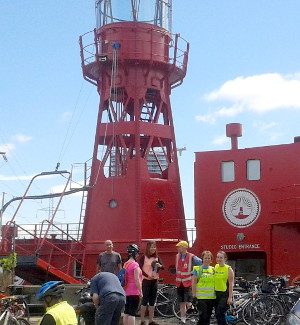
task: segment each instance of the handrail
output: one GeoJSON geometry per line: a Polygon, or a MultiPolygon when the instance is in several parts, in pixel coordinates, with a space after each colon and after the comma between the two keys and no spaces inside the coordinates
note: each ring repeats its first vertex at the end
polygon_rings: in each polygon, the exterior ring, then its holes
{"type": "MultiPolygon", "coordinates": [[[[81,265],[81,269],[83,267],[85,256],[85,250],[86,249],[81,249],[79,255],[77,252],[76,256],[72,255],[72,252],[68,253],[68,252],[62,249],[57,245],[48,240],[44,238],[45,239],[43,242],[43,247],[47,247],[47,246],[51,249],[52,253],[55,251],[57,251],[64,254],[64,255],[68,257],[68,262],[65,266],[67,267],[66,272],[68,274],[69,274],[71,262],[72,261],[76,262],[81,265]],[[78,260],[77,256],[82,254],[82,260],[78,260]]],[[[38,240],[41,238],[37,236],[32,234],[23,227],[19,225],[16,226],[26,232],[34,237],[32,238],[38,240]]],[[[20,249],[25,252],[31,254],[33,253],[29,251],[24,249],[21,245],[16,245],[16,248],[20,249]]],[[[77,241],[75,243],[78,244],[83,248],[85,248],[85,245],[77,241]]],[[[39,252],[42,247],[40,247],[40,249],[35,251],[35,256],[39,256],[39,252]]],[[[52,254],[49,254],[48,263],[51,264],[51,260],[52,254]]],[[[59,267],[53,266],[57,269],[63,269],[63,267],[57,268],[59,267]]],[[[71,242],[71,245],[74,244],[74,242],[71,242]]],[[[6,237],[5,240],[7,240],[6,237]]]]}
{"type": "MultiPolygon", "coordinates": [[[[80,250],[81,253],[75,256],[72,255],[67,252],[51,242],[51,241],[45,240],[43,244],[47,246],[51,249],[52,253],[53,251],[57,251],[62,253],[68,257],[68,263],[64,266],[59,268],[55,266],[53,266],[57,269],[63,270],[64,267],[67,267],[66,274],[69,274],[71,262],[72,260],[76,262],[81,265],[81,269],[82,269],[84,261],[85,255],[85,250],[80,250]],[[76,256],[80,255],[81,254],[82,254],[82,260],[79,260],[76,256]]],[[[15,244],[15,249],[20,250],[28,254],[28,255],[32,255],[31,251],[27,250],[23,247],[21,245],[15,244]]],[[[16,228],[20,228],[25,232],[26,232],[33,237],[33,239],[39,240],[38,239],[40,238],[35,235],[31,233],[26,229],[19,225],[15,225],[18,227],[16,228]]],[[[49,258],[47,263],[50,264],[51,262],[51,255],[53,254],[49,254],[49,258]]],[[[5,241],[9,242],[9,238],[4,238],[4,242],[5,241]]],[[[36,251],[35,256],[39,256],[38,251],[37,253],[36,251]]]]}
{"type": "Polygon", "coordinates": [[[83,190],[82,188],[76,189],[77,190],[65,191],[67,189],[65,188],[64,192],[60,193],[49,194],[43,195],[27,196],[27,194],[34,180],[39,177],[43,176],[56,175],[60,175],[68,173],[71,176],[70,172],[66,171],[67,170],[63,170],[61,171],[57,171],[43,172],[34,176],[31,180],[22,197],[16,197],[12,199],[5,204],[3,206],[0,210],[0,236],[1,238],[5,237],[5,232],[3,235],[2,232],[2,222],[3,214],[7,207],[13,202],[18,200],[20,201],[14,214],[10,221],[7,222],[8,227],[9,226],[13,223],[18,212],[24,200],[29,199],[39,199],[55,197],[61,196],[61,199],[64,194],[68,195],[83,190]]]}
{"type": "MultiPolygon", "coordinates": [[[[92,63],[100,61],[97,56],[102,55],[107,55],[107,52],[103,52],[99,53],[99,39],[96,37],[98,36],[95,29],[84,34],[79,37],[80,49],[80,53],[82,65],[82,69],[92,63]],[[92,33],[94,34],[94,38],[87,44],[83,45],[83,39],[86,39],[92,33]],[[85,57],[85,53],[89,54],[85,57]]],[[[173,55],[168,57],[169,63],[186,72],[186,68],[187,58],[189,50],[189,43],[177,33],[178,34],[171,34],[171,44],[165,43],[166,46],[169,46],[169,49],[175,48],[174,49],[173,55]],[[182,49],[178,47],[179,39],[186,44],[186,48],[182,49]],[[172,42],[176,43],[173,46],[172,42]],[[180,57],[183,60],[179,60],[180,57]],[[180,55],[177,53],[180,52],[180,55]]],[[[141,38],[134,41],[142,41],[146,43],[153,43],[153,40],[146,40],[141,38]]],[[[135,55],[144,53],[141,51],[136,51],[129,53],[135,55]]],[[[96,85],[98,85],[88,78],[84,76],[87,81],[91,82],[96,85]]],[[[161,54],[156,54],[151,53],[151,55],[162,56],[161,54]]],[[[130,41],[125,39],[124,41],[130,41]]],[[[150,59],[153,60],[153,58],[150,59]]]]}
{"type": "Polygon", "coordinates": [[[14,220],[19,210],[19,209],[23,202],[32,184],[35,179],[41,176],[47,176],[57,174],[66,174],[66,173],[70,174],[71,173],[65,170],[64,170],[62,171],[57,171],[47,172],[43,172],[34,176],[31,180],[24,194],[21,199],[13,216],[10,221],[11,223],[15,221],[14,220]]]}
{"type": "MultiPolygon", "coordinates": [[[[42,221],[40,232],[40,237],[38,238],[41,238],[43,234],[42,230],[44,223],[48,223],[52,225],[52,227],[53,227],[60,231],[61,233],[66,235],[67,237],[67,241],[69,237],[72,241],[73,241],[79,244],[83,247],[85,247],[85,245],[83,244],[74,237],[72,236],[67,232],[57,226],[49,221],[49,220],[46,219],[42,221]]],[[[46,235],[47,234],[43,235],[46,236],[46,235]]]]}

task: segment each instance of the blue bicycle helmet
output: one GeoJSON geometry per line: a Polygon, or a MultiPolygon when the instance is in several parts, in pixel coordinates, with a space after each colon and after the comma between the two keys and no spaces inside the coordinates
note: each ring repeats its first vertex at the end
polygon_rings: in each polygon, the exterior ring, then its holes
{"type": "Polygon", "coordinates": [[[45,283],[44,283],[39,290],[36,295],[37,300],[41,301],[42,300],[47,296],[51,296],[60,298],[64,292],[65,290],[65,286],[63,282],[61,281],[50,281],[45,283]]]}
{"type": "Polygon", "coordinates": [[[237,316],[231,315],[227,315],[229,314],[225,315],[225,319],[227,324],[236,324],[237,322],[237,316]]]}

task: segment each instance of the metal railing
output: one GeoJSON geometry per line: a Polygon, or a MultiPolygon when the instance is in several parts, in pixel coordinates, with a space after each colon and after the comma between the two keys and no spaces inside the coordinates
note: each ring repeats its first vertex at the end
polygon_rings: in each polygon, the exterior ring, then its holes
{"type": "Polygon", "coordinates": [[[46,235],[46,231],[45,224],[49,224],[51,222],[48,220],[43,220],[42,223],[36,224],[28,224],[16,225],[17,229],[16,234],[16,239],[20,240],[21,239],[25,239],[44,238],[45,236],[49,239],[55,239],[63,241],[68,241],[70,240],[77,241],[76,237],[78,232],[79,223],[57,223],[50,225],[49,230],[46,235]]]}
{"type": "MultiPolygon", "coordinates": [[[[165,221],[162,225],[162,236],[167,238],[171,238],[172,237],[174,233],[178,233],[178,229],[181,229],[184,235],[185,234],[186,235],[189,242],[190,246],[192,246],[196,239],[197,234],[196,227],[194,226],[190,226],[190,224],[195,224],[195,219],[189,218],[185,219],[170,219],[165,221]]],[[[179,240],[184,238],[175,238],[179,240]]]]}
{"type": "MultiPolygon", "coordinates": [[[[96,29],[95,29],[80,36],[79,41],[82,66],[83,69],[93,63],[101,61],[101,57],[104,57],[109,54],[104,51],[102,52],[96,29]]],[[[162,47],[169,47],[169,56],[167,59],[169,64],[183,71],[183,75],[185,75],[187,66],[188,55],[189,49],[189,43],[183,38],[178,34],[171,34],[171,39],[170,43],[164,43],[162,47]]],[[[127,53],[128,55],[133,57],[137,57],[143,53],[139,51],[137,51],[127,53]]],[[[135,42],[152,43],[152,41],[143,39],[136,39],[135,42]]],[[[151,60],[155,61],[155,57],[159,54],[151,53],[151,60]]],[[[115,41],[110,41],[111,44],[106,44],[106,47],[112,46],[115,41]]],[[[131,41],[130,39],[123,39],[124,43],[131,41]]]]}
{"type": "Polygon", "coordinates": [[[55,225],[51,224],[49,229],[50,220],[45,220],[40,224],[18,225],[14,224],[10,227],[15,229],[11,232],[13,236],[4,238],[2,240],[2,253],[8,253],[14,251],[23,256],[39,256],[44,261],[53,267],[69,275],[73,276],[74,264],[80,265],[81,273],[85,258],[85,246],[80,241],[76,240],[78,224],[65,224],[55,225]],[[59,266],[54,263],[53,256],[58,254],[63,256],[64,264],[59,266]]]}

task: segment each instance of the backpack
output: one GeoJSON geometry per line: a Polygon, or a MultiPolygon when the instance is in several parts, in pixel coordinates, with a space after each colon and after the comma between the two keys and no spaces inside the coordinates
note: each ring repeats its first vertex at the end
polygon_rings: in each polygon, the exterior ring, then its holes
{"type": "Polygon", "coordinates": [[[120,282],[122,287],[125,287],[126,285],[126,269],[127,269],[130,264],[131,266],[131,262],[129,263],[125,262],[122,269],[118,272],[117,276],[120,282]]]}
{"type": "Polygon", "coordinates": [[[117,276],[119,280],[122,287],[125,287],[126,283],[126,269],[124,267],[118,272],[117,276]]]}

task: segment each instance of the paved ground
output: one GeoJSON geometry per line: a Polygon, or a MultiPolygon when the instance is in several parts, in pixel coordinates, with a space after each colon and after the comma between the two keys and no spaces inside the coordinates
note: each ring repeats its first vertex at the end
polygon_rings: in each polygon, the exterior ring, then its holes
{"type": "MultiPolygon", "coordinates": [[[[179,320],[178,319],[174,317],[175,318],[158,318],[159,317],[155,318],[156,323],[157,322],[161,325],[174,325],[179,324],[179,320]]],[[[40,317],[31,317],[30,320],[30,324],[35,325],[37,324],[40,319],[40,317]]],[[[140,320],[138,316],[137,318],[136,325],[138,325],[140,324],[140,320]]],[[[242,323],[240,323],[236,325],[242,325],[242,323]]],[[[147,320],[146,325],[148,322],[147,320]]]]}
{"type": "MultiPolygon", "coordinates": [[[[156,321],[160,324],[166,325],[168,324],[173,325],[180,323],[177,321],[179,320],[174,317],[175,318],[168,318],[170,319],[162,318],[155,318],[156,321]]],[[[30,321],[30,324],[34,325],[38,324],[38,323],[41,318],[39,317],[31,317],[29,321],[30,321]]],[[[140,320],[138,316],[137,318],[136,325],[138,325],[140,324],[140,320]]],[[[148,324],[148,321],[147,322],[148,324]]]]}

